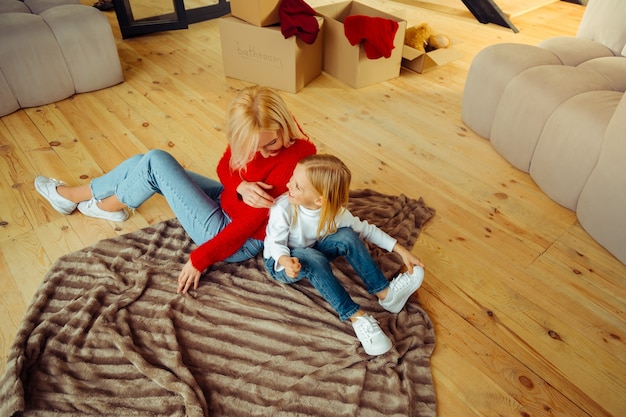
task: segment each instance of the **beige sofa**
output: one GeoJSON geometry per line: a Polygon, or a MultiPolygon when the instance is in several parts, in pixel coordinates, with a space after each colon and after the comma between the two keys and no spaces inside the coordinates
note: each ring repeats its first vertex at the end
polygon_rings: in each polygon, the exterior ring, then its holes
{"type": "Polygon", "coordinates": [[[123,82],[123,76],[116,45],[109,22],[101,12],[91,6],[81,5],[78,0],[0,0],[0,117],[22,108],[44,105],[64,99],[78,93],[97,90],[123,82]]]}
{"type": "Polygon", "coordinates": [[[576,211],[580,223],[585,230],[622,262],[626,264],[626,95],[626,0],[589,0],[575,37],[557,37],[545,40],[536,46],[510,43],[492,45],[484,49],[474,58],[467,77],[462,104],[462,117],[465,124],[478,134],[490,140],[493,147],[514,166],[528,173],[547,195],[564,206],[576,211]]]}

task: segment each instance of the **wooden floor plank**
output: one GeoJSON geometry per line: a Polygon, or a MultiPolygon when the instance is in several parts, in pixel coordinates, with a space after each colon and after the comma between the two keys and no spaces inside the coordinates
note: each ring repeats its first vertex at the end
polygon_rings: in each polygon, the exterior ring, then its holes
{"type": "MultiPolygon", "coordinates": [[[[434,313],[431,318],[435,324],[436,334],[453,336],[460,333],[467,335],[461,343],[437,345],[437,360],[432,365],[442,370],[447,383],[456,387],[455,391],[461,394],[463,402],[478,410],[477,415],[526,415],[543,415],[548,410],[557,411],[556,415],[587,416],[576,404],[566,398],[554,387],[535,374],[504,349],[494,349],[483,333],[473,331],[471,323],[448,310],[447,306],[435,297],[428,294],[421,293],[419,297],[420,303],[434,313]],[[463,369],[458,372],[448,372],[452,369],[463,369]],[[440,319],[449,316],[453,321],[440,319]]],[[[454,415],[446,412],[445,404],[442,404],[442,415],[454,415]]]]}
{"type": "Polygon", "coordinates": [[[18,288],[21,301],[25,306],[29,305],[35,292],[39,286],[42,279],[53,261],[47,257],[42,243],[37,237],[34,231],[29,231],[11,239],[0,241],[0,250],[7,264],[7,274],[5,279],[10,277],[18,288]]]}
{"type": "Polygon", "coordinates": [[[0,201],[3,201],[0,205],[0,241],[10,239],[28,231],[32,230],[33,226],[24,213],[23,206],[15,189],[8,184],[4,178],[0,178],[0,201]]]}
{"type": "Polygon", "coordinates": [[[3,277],[0,281],[0,315],[3,319],[0,328],[0,344],[2,365],[0,369],[4,369],[4,367],[8,357],[8,353],[12,345],[27,307],[28,303],[24,302],[22,295],[23,289],[20,282],[12,279],[12,275],[8,265],[8,261],[2,250],[0,250],[0,276],[3,277]]]}

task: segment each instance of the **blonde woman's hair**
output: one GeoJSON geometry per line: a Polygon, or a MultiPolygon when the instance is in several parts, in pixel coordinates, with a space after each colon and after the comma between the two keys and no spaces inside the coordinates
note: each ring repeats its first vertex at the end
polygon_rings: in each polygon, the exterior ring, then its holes
{"type": "Polygon", "coordinates": [[[246,166],[254,157],[258,149],[260,134],[265,131],[278,131],[278,135],[282,136],[284,143],[288,143],[291,139],[308,138],[289,111],[286,104],[276,90],[267,87],[255,85],[242,89],[231,102],[228,114],[226,133],[231,150],[230,168],[234,171],[239,170],[245,170],[246,166]]]}
{"type": "Polygon", "coordinates": [[[331,234],[337,231],[337,226],[335,220],[337,216],[343,209],[347,207],[351,180],[351,173],[349,169],[340,159],[335,156],[326,154],[316,154],[304,158],[298,163],[305,168],[305,172],[308,179],[315,191],[323,197],[321,209],[320,220],[317,232],[319,238],[322,233],[331,234]]]}

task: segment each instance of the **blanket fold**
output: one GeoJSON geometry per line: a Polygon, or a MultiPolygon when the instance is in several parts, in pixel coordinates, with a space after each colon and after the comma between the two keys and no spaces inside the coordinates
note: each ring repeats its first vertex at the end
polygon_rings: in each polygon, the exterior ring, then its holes
{"type": "MultiPolygon", "coordinates": [[[[398,314],[387,313],[367,292],[346,261],[338,260],[334,265],[335,273],[358,303],[375,316],[395,345],[389,353],[375,358],[364,353],[348,322],[340,322],[332,309],[310,284],[304,282],[288,286],[275,282],[266,274],[261,257],[235,264],[219,263],[207,270],[198,289],[184,296],[176,293],[176,277],[195,246],[175,218],[123,236],[105,240],[60,258],[44,278],[29,307],[12,345],[4,375],[0,380],[0,416],[33,416],[140,415],[163,416],[389,416],[436,417],[436,400],[429,363],[435,341],[432,322],[414,299],[398,314]]],[[[434,215],[434,210],[406,196],[390,196],[367,190],[351,191],[350,211],[377,225],[410,248],[415,242],[423,224],[434,215]]],[[[403,265],[393,254],[372,251],[387,277],[395,275],[403,265]]]]}

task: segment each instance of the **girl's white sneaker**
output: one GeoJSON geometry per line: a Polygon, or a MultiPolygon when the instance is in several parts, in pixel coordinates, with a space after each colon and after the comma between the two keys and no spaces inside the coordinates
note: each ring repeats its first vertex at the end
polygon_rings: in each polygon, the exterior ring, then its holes
{"type": "Polygon", "coordinates": [[[419,266],[414,266],[411,275],[407,272],[400,274],[390,282],[389,290],[385,299],[383,300],[379,300],[380,305],[388,311],[394,313],[400,312],[410,297],[422,284],[424,276],[424,269],[419,266]]]}
{"type": "Polygon", "coordinates": [[[382,331],[377,321],[372,317],[366,314],[358,317],[356,321],[351,322],[357,337],[360,341],[366,353],[370,355],[380,355],[389,351],[392,346],[392,342],[382,331]]]}

